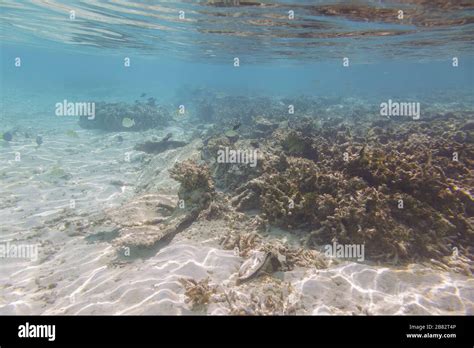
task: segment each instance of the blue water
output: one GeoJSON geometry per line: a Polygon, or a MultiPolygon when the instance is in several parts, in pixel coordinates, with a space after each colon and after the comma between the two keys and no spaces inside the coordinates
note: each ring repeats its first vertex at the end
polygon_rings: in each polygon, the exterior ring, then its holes
{"type": "Polygon", "coordinates": [[[34,94],[42,95],[41,100],[81,97],[134,101],[143,91],[162,101],[175,97],[182,86],[211,88],[227,94],[283,96],[302,95],[374,98],[378,100],[398,97],[419,99],[440,96],[454,99],[472,94],[474,85],[473,12],[473,4],[449,8],[367,1],[353,6],[352,2],[328,1],[265,1],[259,5],[249,2],[218,1],[125,2],[83,1],[4,1],[1,5],[1,76],[2,114],[9,109],[9,95],[34,94]],[[400,7],[405,10],[405,20],[395,18],[400,7]],[[453,56],[458,58],[459,67],[452,67],[453,56]],[[124,67],[125,56],[131,59],[130,67],[124,67]],[[288,11],[296,12],[293,20],[287,19],[288,11]],[[15,67],[15,57],[21,58],[21,67],[15,67]],[[234,57],[240,58],[240,67],[234,67],[234,57]],[[343,67],[343,57],[349,58],[349,67],[343,67]],[[71,10],[75,11],[75,20],[68,18],[71,10]],[[179,11],[184,11],[185,19],[179,20],[179,11]]]}

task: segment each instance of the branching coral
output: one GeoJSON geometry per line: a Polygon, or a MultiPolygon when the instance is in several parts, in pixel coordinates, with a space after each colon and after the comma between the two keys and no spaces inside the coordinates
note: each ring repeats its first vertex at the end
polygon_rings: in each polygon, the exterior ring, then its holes
{"type": "Polygon", "coordinates": [[[186,302],[190,303],[192,310],[202,310],[210,303],[212,295],[216,294],[217,287],[209,284],[209,278],[204,279],[200,281],[197,281],[193,279],[187,279],[183,278],[179,280],[185,290],[186,302]]]}

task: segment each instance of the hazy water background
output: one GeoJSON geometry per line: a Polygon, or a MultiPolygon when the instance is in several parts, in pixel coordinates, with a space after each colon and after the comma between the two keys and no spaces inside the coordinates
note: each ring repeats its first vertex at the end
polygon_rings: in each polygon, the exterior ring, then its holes
{"type": "Polygon", "coordinates": [[[133,102],[143,91],[161,101],[176,96],[182,86],[214,88],[225,93],[244,95],[263,94],[272,96],[311,95],[372,98],[378,103],[389,98],[427,98],[435,96],[452,99],[470,94],[473,90],[474,62],[472,39],[474,35],[473,13],[474,5],[471,1],[460,1],[450,5],[445,1],[426,2],[413,0],[400,2],[374,1],[263,1],[259,3],[247,1],[96,1],[37,1],[3,1],[1,7],[1,89],[3,112],[18,106],[20,96],[25,99],[34,95],[46,104],[44,111],[53,110],[55,102],[79,97],[107,100],[125,100],[133,102]],[[343,56],[350,58],[350,68],[342,67],[343,56]],[[452,68],[452,57],[459,57],[459,67],[452,68]],[[21,69],[14,66],[15,56],[22,59],[21,69]],[[124,57],[131,58],[131,67],[124,68],[124,57]],[[404,20],[396,19],[399,9],[404,9],[404,20]],[[234,56],[240,59],[240,68],[233,67],[234,56]],[[288,11],[294,11],[296,19],[288,20],[288,11]],[[69,18],[71,9],[75,11],[75,20],[69,18]],[[179,11],[184,11],[185,19],[179,20],[179,11]]]}
{"type": "MultiPolygon", "coordinates": [[[[159,57],[155,58],[132,55],[104,55],[93,52],[85,54],[81,51],[76,53],[65,51],[3,44],[2,49],[2,88],[7,92],[11,90],[22,90],[26,93],[41,90],[46,98],[48,90],[66,94],[81,91],[86,92],[101,88],[111,88],[110,92],[98,97],[113,97],[115,91],[121,91],[122,97],[129,95],[131,102],[137,97],[137,93],[153,91],[156,98],[163,99],[174,96],[177,89],[183,85],[214,88],[233,94],[251,94],[256,92],[268,95],[299,95],[297,94],[366,97],[407,97],[433,93],[472,91],[474,62],[472,58],[460,57],[460,66],[454,69],[451,64],[451,57],[446,56],[442,62],[435,58],[431,61],[418,62],[412,59],[405,61],[400,58],[367,64],[363,62],[351,60],[349,69],[342,66],[342,59],[320,62],[289,60],[284,64],[280,62],[252,63],[241,60],[239,68],[233,68],[233,59],[230,55],[227,63],[209,60],[184,61],[174,57],[159,57]],[[124,69],[123,62],[124,57],[131,57],[131,67],[124,69]],[[22,57],[22,68],[16,68],[13,63],[16,57],[22,57]]],[[[61,99],[61,94],[55,97],[61,99]]]]}

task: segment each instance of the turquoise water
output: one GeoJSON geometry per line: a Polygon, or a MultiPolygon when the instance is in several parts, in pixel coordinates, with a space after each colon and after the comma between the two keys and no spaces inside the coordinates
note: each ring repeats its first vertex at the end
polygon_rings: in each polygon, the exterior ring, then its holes
{"type": "Polygon", "coordinates": [[[326,1],[285,1],[249,2],[217,1],[120,1],[116,2],[96,1],[3,1],[1,15],[1,68],[3,97],[13,90],[34,91],[39,88],[62,99],[62,94],[90,94],[97,87],[115,90],[103,96],[133,99],[142,92],[152,92],[159,98],[168,98],[182,85],[216,88],[228,93],[239,94],[296,95],[300,94],[354,96],[427,96],[448,91],[462,94],[472,90],[474,70],[472,40],[474,29],[472,21],[473,8],[468,0],[449,6],[442,1],[432,5],[410,1],[401,3],[384,1],[364,1],[355,6],[352,2],[326,1]],[[22,59],[21,69],[14,66],[16,56],[22,59]],[[125,57],[131,58],[130,68],[123,67],[125,57]],[[453,69],[452,58],[458,57],[459,66],[453,69]],[[236,57],[241,61],[239,69],[232,66],[236,57]],[[343,67],[343,57],[349,58],[349,67],[343,67]],[[398,10],[404,10],[404,19],[398,19],[398,10]],[[289,20],[289,10],[294,12],[295,19],[289,20]],[[70,19],[70,11],[75,11],[75,19],[70,19]],[[184,11],[184,19],[180,19],[180,11],[184,11]]]}
{"type": "MultiPolygon", "coordinates": [[[[473,218],[474,21],[473,0],[334,1],[267,1],[221,0],[173,1],[37,0],[25,1],[3,0],[0,5],[0,243],[39,246],[36,259],[9,257],[0,275],[0,314],[474,314],[473,218]],[[213,205],[180,215],[181,203],[195,204],[184,191],[186,178],[169,177],[173,167],[190,159],[210,167],[216,195],[213,205]],[[263,153],[271,159],[266,169],[220,167],[213,155],[212,141],[263,153]],[[283,209],[287,199],[305,195],[309,184],[297,182],[301,162],[313,169],[312,177],[327,175],[317,183],[329,186],[307,196],[315,201],[295,219],[283,209]],[[218,295],[231,294],[232,309],[224,301],[212,300],[203,308],[193,308],[188,283],[181,285],[183,278],[206,282],[218,295]],[[324,247],[337,241],[365,247],[365,258],[324,258],[324,247]],[[87,122],[81,114],[58,118],[57,103],[95,103],[97,123],[87,122]],[[389,101],[419,103],[421,121],[412,115],[383,116],[380,105],[389,101]],[[241,285],[247,267],[274,257],[280,261],[271,278],[258,277],[241,285]],[[273,191],[264,185],[252,192],[252,185],[274,179],[269,173],[282,177],[283,203],[262,202],[273,191]],[[268,296],[269,287],[285,294],[259,304],[286,301],[273,308],[249,308],[247,296],[268,296]],[[403,194],[408,214],[393,210],[391,204],[403,194]],[[337,211],[326,221],[321,196],[337,211]],[[173,237],[163,241],[162,221],[173,227],[173,237]],[[290,166],[282,171],[275,159],[283,153],[290,166]],[[136,245],[131,257],[122,250],[136,245]],[[297,290],[289,297],[285,283],[297,290]],[[330,224],[347,212],[339,223],[330,224]]],[[[205,188],[193,196],[206,197],[205,188]]]]}

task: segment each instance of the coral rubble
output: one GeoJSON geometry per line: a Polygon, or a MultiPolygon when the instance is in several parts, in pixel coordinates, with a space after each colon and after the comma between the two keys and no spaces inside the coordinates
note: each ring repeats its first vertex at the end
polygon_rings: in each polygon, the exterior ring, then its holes
{"type": "MultiPolygon", "coordinates": [[[[336,240],[340,243],[365,244],[367,260],[397,263],[418,260],[446,260],[456,247],[465,256],[471,257],[474,232],[473,222],[474,204],[472,193],[474,146],[468,141],[471,128],[465,116],[448,114],[443,117],[436,116],[419,122],[399,122],[360,116],[354,118],[338,116],[323,118],[302,116],[293,118],[287,125],[269,128],[265,137],[261,132],[255,145],[254,131],[241,132],[241,139],[233,143],[219,135],[211,137],[202,149],[203,158],[209,162],[213,179],[228,196],[232,208],[239,212],[255,211],[264,224],[278,226],[289,230],[302,229],[307,231],[307,246],[316,248],[336,240]],[[238,175],[231,171],[228,163],[215,163],[216,152],[224,147],[243,149],[257,145],[260,152],[258,165],[252,169],[244,165],[238,166],[238,175]]],[[[263,121],[261,117],[254,117],[249,128],[258,128],[263,121]]]]}

